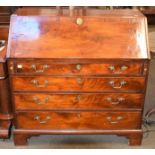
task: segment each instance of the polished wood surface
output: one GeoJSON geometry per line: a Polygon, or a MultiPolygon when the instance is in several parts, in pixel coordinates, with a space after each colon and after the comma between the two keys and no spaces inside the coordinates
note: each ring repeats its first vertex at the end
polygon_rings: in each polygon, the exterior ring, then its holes
{"type": "Polygon", "coordinates": [[[12,11],[11,7],[7,6],[0,6],[0,25],[9,25],[10,21],[10,17],[12,12],[11,9],[12,11]]]}
{"type": "Polygon", "coordinates": [[[104,129],[133,129],[133,128],[137,129],[141,126],[140,125],[141,114],[137,112],[70,112],[64,111],[66,112],[31,112],[25,113],[27,112],[21,112],[17,113],[16,120],[17,124],[17,128],[32,129],[55,129],[59,130],[64,129],[77,129],[75,130],[82,129],[99,129],[97,130],[104,129]]]}
{"type": "Polygon", "coordinates": [[[118,94],[112,93],[106,93],[96,94],[88,93],[82,94],[84,93],[78,93],[72,94],[68,93],[64,94],[60,93],[55,94],[47,93],[42,94],[38,93],[18,93],[14,95],[14,102],[16,110],[61,110],[67,109],[76,110],[88,110],[95,109],[93,110],[110,109],[137,109],[141,109],[144,97],[142,94],[132,94],[116,93],[118,94]]]}
{"type": "Polygon", "coordinates": [[[54,16],[60,15],[63,16],[70,16],[72,15],[77,16],[79,13],[79,15],[94,16],[100,16],[98,17],[104,16],[108,16],[109,18],[109,15],[116,16],[120,16],[120,15],[125,17],[128,16],[132,17],[136,16],[143,17],[143,15],[140,11],[136,10],[125,9],[119,9],[119,11],[115,9],[116,10],[105,10],[87,7],[78,7],[73,10],[73,8],[70,12],[69,7],[47,7],[41,6],[43,7],[26,7],[18,8],[18,10],[16,12],[17,15],[20,16],[43,16],[47,15],[54,16]]]}
{"type": "Polygon", "coordinates": [[[78,59],[76,58],[85,59],[139,59],[146,59],[149,57],[149,53],[147,45],[147,34],[146,19],[141,15],[135,14],[135,16],[131,16],[131,11],[127,10],[121,11],[117,10],[113,12],[114,11],[107,11],[102,10],[102,16],[85,15],[83,16],[66,16],[60,15],[54,16],[12,16],[11,23],[9,45],[9,49],[8,58],[41,58],[64,59],[78,59]]]}
{"type": "Polygon", "coordinates": [[[1,72],[4,72],[3,66],[5,66],[2,64],[6,62],[6,58],[7,46],[8,36],[9,30],[9,26],[4,26],[0,25],[0,40],[5,40],[6,41],[5,46],[1,51],[0,49],[0,66],[1,70],[0,68],[0,74],[3,76],[2,74],[5,74],[1,72]]]}
{"type": "Polygon", "coordinates": [[[116,78],[108,77],[54,77],[44,76],[34,77],[36,76],[31,77],[27,76],[28,77],[12,77],[12,87],[13,91],[35,91],[39,92],[44,91],[73,91],[98,92],[144,92],[145,84],[145,78],[141,77],[136,78],[136,77],[131,78],[133,77],[126,78],[128,77],[119,78],[121,77],[116,78]]]}
{"type": "MultiPolygon", "coordinates": [[[[10,134],[10,131],[11,121],[13,117],[12,113],[10,93],[11,93],[10,90],[8,75],[7,68],[6,57],[7,43],[9,28],[8,26],[2,26],[1,23],[1,16],[0,18],[0,40],[5,40],[6,42],[4,48],[1,48],[0,51],[0,138],[9,138],[10,134]]],[[[1,7],[0,9],[0,15],[1,13],[1,7]]],[[[4,9],[3,11],[5,11],[4,9]]]]}
{"type": "MultiPolygon", "coordinates": [[[[0,138],[9,138],[10,134],[10,128],[13,116],[12,111],[11,101],[10,94],[11,96],[10,92],[11,93],[10,91],[9,80],[6,73],[4,71],[3,73],[5,74],[1,74],[0,85],[0,138]]],[[[4,62],[2,63],[4,68],[2,69],[7,68],[5,63],[4,62]]],[[[1,64],[0,66],[2,66],[1,64]]]]}
{"type": "Polygon", "coordinates": [[[9,26],[5,25],[7,26],[0,26],[0,33],[1,31],[0,38],[2,40],[6,40],[7,43],[9,31],[9,26]]]}
{"type": "Polygon", "coordinates": [[[55,75],[61,75],[59,74],[66,75],[84,75],[82,74],[91,75],[107,75],[105,74],[112,75],[132,75],[136,76],[137,75],[141,75],[142,73],[143,68],[143,64],[141,63],[121,62],[117,63],[113,63],[93,64],[95,63],[87,64],[83,64],[79,63],[75,64],[54,64],[50,62],[52,61],[45,61],[47,62],[39,61],[34,63],[34,61],[26,62],[22,62],[18,61],[20,62],[15,62],[14,66],[14,73],[17,74],[21,73],[22,74],[33,74],[55,75]]]}

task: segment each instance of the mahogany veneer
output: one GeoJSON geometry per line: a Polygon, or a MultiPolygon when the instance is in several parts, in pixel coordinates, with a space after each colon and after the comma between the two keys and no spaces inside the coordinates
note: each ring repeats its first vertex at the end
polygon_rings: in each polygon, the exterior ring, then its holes
{"type": "Polygon", "coordinates": [[[9,27],[7,26],[0,26],[0,40],[5,40],[6,42],[5,47],[0,50],[0,138],[7,138],[10,136],[9,132],[10,134],[11,121],[13,117],[11,107],[10,91],[8,75],[7,70],[6,55],[7,43],[9,27]]]}
{"type": "Polygon", "coordinates": [[[39,110],[44,109],[49,110],[47,109],[54,110],[58,110],[69,109],[73,110],[80,109],[78,110],[95,109],[99,109],[97,110],[104,109],[124,109],[133,109],[133,108],[137,109],[141,108],[142,104],[144,100],[144,96],[140,93],[134,93],[136,94],[130,93],[131,94],[115,93],[84,93],[86,94],[80,93],[32,93],[19,93],[15,93],[14,96],[14,101],[16,109],[23,110],[30,110],[34,109],[39,110]]]}
{"type": "Polygon", "coordinates": [[[129,145],[140,145],[142,140],[142,131],[141,127],[143,107],[144,103],[147,80],[148,68],[150,55],[149,55],[147,35],[147,23],[146,19],[140,12],[133,10],[116,10],[108,11],[89,9],[70,12],[65,10],[53,10],[52,16],[12,16],[10,29],[8,53],[7,52],[9,74],[12,91],[12,98],[14,110],[14,123],[15,127],[14,132],[14,139],[15,145],[26,145],[28,137],[44,134],[115,134],[129,138],[129,145]]]}

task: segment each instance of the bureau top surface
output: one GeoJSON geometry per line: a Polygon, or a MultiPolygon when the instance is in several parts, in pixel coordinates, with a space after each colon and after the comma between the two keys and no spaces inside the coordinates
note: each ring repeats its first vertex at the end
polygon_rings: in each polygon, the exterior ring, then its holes
{"type": "Polygon", "coordinates": [[[149,58],[148,44],[147,37],[147,25],[146,18],[142,14],[137,11],[127,10],[115,10],[113,11],[101,11],[100,13],[93,11],[89,11],[84,15],[68,16],[70,15],[58,15],[54,13],[49,16],[12,16],[11,21],[10,31],[9,38],[9,43],[7,55],[8,58],[39,58],[62,59],[145,59],[149,58]]]}

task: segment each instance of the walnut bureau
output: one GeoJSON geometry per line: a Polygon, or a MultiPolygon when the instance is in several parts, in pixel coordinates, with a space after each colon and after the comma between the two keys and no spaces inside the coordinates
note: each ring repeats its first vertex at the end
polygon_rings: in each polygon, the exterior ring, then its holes
{"type": "Polygon", "coordinates": [[[147,35],[147,20],[140,12],[133,10],[121,10],[105,11],[101,10],[89,9],[85,11],[72,13],[65,9],[61,12],[54,9],[52,16],[12,16],[11,21],[7,58],[9,75],[11,86],[14,115],[14,122],[15,128],[13,132],[15,145],[25,145],[29,137],[45,134],[114,134],[128,137],[130,145],[140,145],[142,140],[142,131],[141,127],[143,110],[147,81],[149,61],[149,53],[147,35]]]}

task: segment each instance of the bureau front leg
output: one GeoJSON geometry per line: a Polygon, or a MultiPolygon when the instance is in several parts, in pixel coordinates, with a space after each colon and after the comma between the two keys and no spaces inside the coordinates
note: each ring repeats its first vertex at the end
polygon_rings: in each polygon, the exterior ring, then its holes
{"type": "Polygon", "coordinates": [[[23,145],[27,145],[28,144],[27,140],[28,140],[29,137],[30,139],[30,135],[28,135],[24,133],[25,134],[21,133],[17,133],[15,132],[13,133],[14,137],[14,143],[16,146],[23,145]]]}
{"type": "Polygon", "coordinates": [[[141,130],[140,132],[132,132],[124,134],[116,134],[119,136],[123,136],[127,138],[128,140],[128,144],[131,146],[137,146],[141,145],[142,141],[143,134],[141,130]]]}

